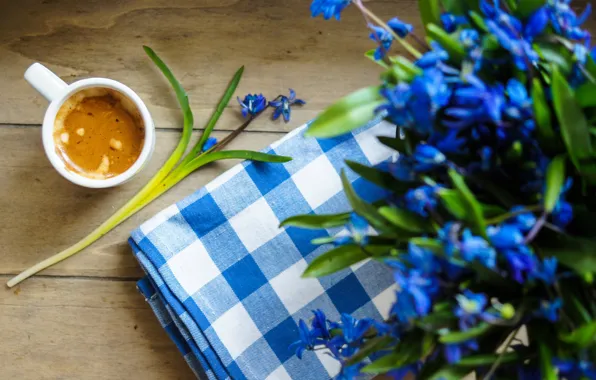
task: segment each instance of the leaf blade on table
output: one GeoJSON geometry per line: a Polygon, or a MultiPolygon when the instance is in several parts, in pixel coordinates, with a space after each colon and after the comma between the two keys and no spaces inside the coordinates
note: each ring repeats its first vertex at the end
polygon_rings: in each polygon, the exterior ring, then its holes
{"type": "Polygon", "coordinates": [[[193,157],[199,153],[200,153],[205,143],[209,137],[225,108],[229,103],[241,80],[244,70],[244,66],[241,66],[235,73],[220,100],[204,129],[199,140],[189,154],[189,157],[193,157]]]}

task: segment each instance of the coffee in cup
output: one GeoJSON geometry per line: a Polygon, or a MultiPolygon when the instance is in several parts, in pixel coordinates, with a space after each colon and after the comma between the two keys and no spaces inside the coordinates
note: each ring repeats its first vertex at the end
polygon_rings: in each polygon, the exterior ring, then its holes
{"type": "Polygon", "coordinates": [[[135,163],[142,151],[145,137],[145,129],[142,118],[133,102],[115,90],[106,88],[97,87],[84,89],[74,94],[64,102],[58,111],[54,124],[54,140],[57,154],[64,162],[67,169],[85,177],[96,179],[104,179],[113,177],[125,172],[135,163]]]}

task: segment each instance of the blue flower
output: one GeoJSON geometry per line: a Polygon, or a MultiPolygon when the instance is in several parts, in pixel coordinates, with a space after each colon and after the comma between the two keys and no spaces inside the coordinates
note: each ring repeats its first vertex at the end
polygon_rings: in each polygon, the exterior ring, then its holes
{"type": "Polygon", "coordinates": [[[443,13],[440,17],[441,21],[446,32],[451,33],[455,32],[455,31],[460,25],[464,25],[468,23],[467,18],[464,16],[459,15],[455,15],[451,13],[443,13]]]}
{"type": "Polygon", "coordinates": [[[499,249],[507,249],[509,248],[514,249],[524,242],[524,237],[522,233],[518,227],[514,225],[510,224],[505,224],[498,226],[489,226],[487,229],[487,233],[492,245],[499,249]]]}
{"type": "Polygon", "coordinates": [[[305,350],[312,350],[316,345],[320,343],[316,334],[316,332],[311,332],[306,323],[302,319],[299,322],[299,329],[300,339],[289,346],[289,351],[295,351],[296,356],[301,359],[303,354],[305,350]]]}
{"type": "Polygon", "coordinates": [[[463,238],[460,247],[461,254],[463,259],[468,262],[478,261],[488,268],[493,269],[496,267],[496,251],[490,246],[486,240],[481,237],[472,235],[471,230],[465,229],[462,235],[463,238]]]}
{"type": "Polygon", "coordinates": [[[383,87],[380,92],[383,97],[389,102],[377,108],[377,112],[384,110],[388,112],[388,117],[395,125],[402,127],[410,126],[413,122],[412,117],[408,108],[409,101],[411,97],[410,85],[402,82],[392,88],[383,87]]]}
{"type": "Polygon", "coordinates": [[[493,322],[497,320],[497,317],[492,313],[485,311],[487,304],[487,296],[480,293],[474,293],[466,289],[463,293],[455,296],[458,304],[453,312],[459,319],[459,327],[461,331],[465,331],[470,328],[475,327],[480,320],[488,322],[493,322]]]}
{"type": "Polygon", "coordinates": [[[311,326],[315,335],[319,336],[324,339],[330,339],[331,337],[328,327],[326,317],[323,311],[319,309],[313,310],[314,317],[311,326]]]}
{"type": "Polygon", "coordinates": [[[399,289],[397,293],[397,300],[392,309],[400,321],[404,323],[409,323],[410,319],[421,316],[425,316],[430,312],[432,304],[432,298],[439,289],[437,281],[434,277],[430,277],[418,270],[413,269],[406,272],[399,269],[395,271],[394,276],[399,289]]]}
{"type": "Polygon", "coordinates": [[[548,12],[547,7],[543,6],[531,14],[525,26],[524,33],[525,37],[531,40],[538,36],[542,34],[548,25],[549,21],[549,16],[548,12]]]}
{"type": "Polygon", "coordinates": [[[596,380],[596,367],[593,363],[583,360],[577,361],[570,359],[558,359],[553,359],[553,363],[558,370],[561,377],[570,380],[578,380],[584,377],[590,380],[596,380]]]}
{"type": "Polygon", "coordinates": [[[438,231],[438,236],[441,241],[443,245],[444,251],[448,258],[451,258],[455,252],[459,244],[458,237],[460,226],[454,222],[448,222],[438,231]]]}
{"type": "Polygon", "coordinates": [[[426,134],[432,131],[434,127],[435,118],[438,111],[447,104],[451,96],[451,90],[445,80],[445,76],[439,69],[433,68],[424,70],[423,75],[415,77],[411,84],[412,98],[409,103],[409,107],[414,121],[414,126],[417,131],[422,134],[426,134]]]}
{"type": "Polygon", "coordinates": [[[209,150],[214,147],[217,143],[217,139],[213,137],[209,137],[205,142],[202,147],[201,152],[204,152],[209,150]]]}
{"type": "Polygon", "coordinates": [[[402,256],[402,260],[409,263],[413,268],[415,268],[425,275],[433,275],[436,273],[440,272],[441,268],[440,264],[433,253],[429,250],[421,247],[413,243],[408,243],[408,252],[402,256]]]}
{"type": "Polygon", "coordinates": [[[374,41],[377,42],[378,46],[374,53],[374,59],[379,60],[383,59],[388,52],[392,44],[393,40],[393,36],[388,31],[383,28],[378,26],[371,25],[369,26],[372,30],[372,31],[369,37],[374,41]]]}
{"type": "Polygon", "coordinates": [[[413,31],[413,26],[410,24],[406,23],[402,21],[396,17],[393,18],[387,22],[387,24],[399,37],[403,38],[413,31]]]}
{"type": "Polygon", "coordinates": [[[553,223],[559,227],[562,228],[566,227],[571,221],[573,217],[573,209],[570,203],[563,201],[559,201],[556,205],[555,209],[553,211],[552,215],[553,223]]]}
{"type": "Polygon", "coordinates": [[[502,253],[510,269],[513,279],[519,283],[524,283],[524,275],[532,275],[538,267],[538,260],[526,245],[520,245],[513,248],[505,249],[502,253]]]}
{"type": "Polygon", "coordinates": [[[348,227],[353,241],[358,244],[365,245],[368,243],[368,238],[367,234],[369,227],[367,220],[361,216],[353,212],[350,217],[350,221],[348,227]]]}
{"type": "Polygon", "coordinates": [[[553,323],[558,320],[558,312],[562,306],[562,300],[559,298],[557,298],[553,301],[549,301],[543,300],[540,304],[540,309],[536,312],[536,316],[544,318],[553,323]]]}
{"type": "Polygon", "coordinates": [[[547,285],[553,285],[557,279],[556,274],[558,265],[558,261],[556,257],[544,258],[537,268],[531,275],[534,278],[539,279],[547,285]]]}
{"type": "Polygon", "coordinates": [[[431,50],[423,54],[415,63],[419,68],[425,69],[435,67],[448,60],[449,58],[447,51],[442,48],[439,44],[435,43],[431,43],[431,50]]]}
{"type": "Polygon", "coordinates": [[[414,168],[415,163],[411,158],[406,156],[402,154],[398,158],[396,162],[390,163],[388,165],[389,171],[394,177],[400,181],[407,182],[413,182],[416,178],[416,174],[414,168]]]}
{"type": "Polygon", "coordinates": [[[565,200],[566,194],[573,185],[573,180],[570,178],[568,178],[562,189],[560,194],[559,199],[551,215],[554,224],[561,228],[565,228],[571,221],[573,217],[573,208],[571,204],[565,200]]]}
{"type": "Polygon", "coordinates": [[[330,18],[334,17],[339,21],[341,13],[351,2],[350,0],[314,0],[311,4],[310,9],[312,17],[316,17],[321,14],[322,14],[325,20],[329,20],[330,18]]]}
{"type": "Polygon", "coordinates": [[[430,170],[442,165],[446,162],[446,158],[444,154],[440,151],[431,145],[427,144],[418,144],[415,149],[412,156],[417,164],[413,169],[419,172],[430,170]]]}
{"type": "Polygon", "coordinates": [[[468,354],[473,351],[477,351],[479,347],[475,339],[471,339],[461,343],[445,344],[444,347],[445,358],[449,364],[455,364],[459,362],[463,356],[468,354]]]}
{"type": "Polygon", "coordinates": [[[332,327],[341,328],[342,334],[332,338],[327,347],[333,347],[332,352],[337,351],[338,348],[341,348],[341,355],[347,357],[352,356],[357,350],[357,346],[361,341],[365,334],[374,324],[372,319],[366,318],[358,320],[350,315],[345,313],[341,315],[341,324],[332,327]]]}
{"type": "MultiPolygon", "coordinates": [[[[526,233],[530,231],[535,224],[537,220],[534,214],[528,211],[526,212],[518,214],[510,220],[510,223],[514,225],[522,232],[526,233]]],[[[511,212],[517,213],[525,210],[525,207],[521,206],[516,206],[511,209],[511,212]]]]}
{"type": "Polygon", "coordinates": [[[437,205],[436,192],[438,187],[434,186],[424,185],[420,187],[408,190],[404,197],[405,208],[424,217],[428,217],[428,210],[434,210],[437,205]]]}
{"type": "Polygon", "coordinates": [[[289,97],[283,96],[280,97],[279,100],[275,100],[268,103],[271,106],[276,108],[272,116],[273,120],[278,119],[280,115],[283,115],[285,122],[287,122],[290,120],[291,112],[291,105],[303,105],[307,103],[301,99],[297,99],[295,91],[293,89],[289,89],[290,95],[289,97]]]}
{"type": "Polygon", "coordinates": [[[459,40],[463,45],[465,49],[469,50],[478,46],[480,39],[479,32],[474,29],[465,29],[460,32],[459,40]]]}
{"type": "Polygon", "coordinates": [[[439,150],[444,153],[449,154],[461,154],[465,152],[464,147],[468,141],[466,137],[459,135],[457,130],[448,130],[444,132],[436,132],[431,135],[428,141],[428,143],[434,146],[439,150]]]}
{"type": "Polygon", "coordinates": [[[251,116],[255,116],[264,109],[267,103],[266,98],[261,94],[247,94],[242,101],[239,97],[237,99],[242,108],[242,113],[243,117],[251,116]]]}

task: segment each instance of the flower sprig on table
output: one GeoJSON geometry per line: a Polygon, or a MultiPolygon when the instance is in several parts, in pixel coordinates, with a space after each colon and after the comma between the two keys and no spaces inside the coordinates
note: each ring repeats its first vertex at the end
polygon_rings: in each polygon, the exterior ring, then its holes
{"type": "Polygon", "coordinates": [[[36,264],[8,281],[7,286],[12,287],[31,276],[76,254],[97,240],[171,188],[190,174],[203,166],[216,161],[230,159],[243,159],[274,163],[281,163],[289,161],[290,157],[281,156],[245,150],[233,150],[223,151],[222,149],[242,132],[270,106],[277,108],[273,114],[275,120],[278,116],[278,107],[284,107],[284,117],[289,121],[291,104],[306,104],[302,101],[296,100],[294,91],[290,90],[291,101],[284,95],[277,96],[273,101],[268,103],[263,95],[247,95],[240,103],[242,107],[242,114],[247,120],[221,141],[217,141],[211,134],[224,109],[233,95],[243,75],[244,67],[240,68],[235,74],[215,110],[205,126],[199,139],[186,155],[184,155],[190,142],[194,121],[187,94],[172,72],[151,48],[145,46],[144,50],[172,85],[183,114],[183,128],[180,140],[174,151],[160,169],[139,192],[109,218],[87,236],[69,248],[36,264]]]}
{"type": "Polygon", "coordinates": [[[394,274],[397,295],[386,320],[358,319],[344,313],[338,323],[329,321],[322,310],[315,310],[313,322],[299,321],[299,339],[290,347],[301,358],[306,350],[325,349],[343,365],[339,379],[352,379],[364,374],[384,374],[400,380],[409,374],[422,379],[459,379],[472,372],[479,379],[596,379],[596,236],[592,221],[596,220],[596,51],[592,49],[590,33],[582,28],[591,8],[577,15],[568,0],[419,0],[419,8],[427,37],[425,42],[412,34],[413,26],[396,18],[385,23],[359,0],[313,0],[311,15],[340,19],[340,14],[352,4],[361,11],[377,47],[365,54],[384,68],[379,85],[357,91],[327,109],[311,125],[307,133],[320,138],[339,136],[380,115],[396,125],[395,137],[378,137],[381,143],[396,151],[396,158],[374,168],[347,160],[349,168],[386,191],[386,197],[370,204],[362,199],[342,174],[344,190],[354,212],[334,215],[302,215],[289,218],[282,224],[307,228],[343,228],[347,233],[317,241],[336,245],[310,262],[303,276],[316,277],[331,274],[367,259],[381,261],[394,274]],[[411,58],[393,54],[391,49],[397,41],[411,58]],[[527,332],[527,342],[516,339],[523,326],[527,332]]]}

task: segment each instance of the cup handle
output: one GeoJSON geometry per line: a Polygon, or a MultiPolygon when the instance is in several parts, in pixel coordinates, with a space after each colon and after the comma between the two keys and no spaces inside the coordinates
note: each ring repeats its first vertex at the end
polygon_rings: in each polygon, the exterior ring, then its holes
{"type": "Polygon", "coordinates": [[[46,67],[39,63],[34,63],[25,71],[24,78],[40,93],[50,102],[60,96],[64,91],[68,85],[46,67]]]}

